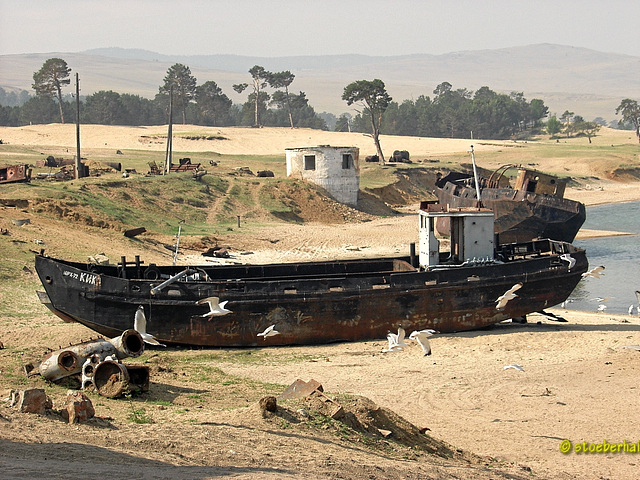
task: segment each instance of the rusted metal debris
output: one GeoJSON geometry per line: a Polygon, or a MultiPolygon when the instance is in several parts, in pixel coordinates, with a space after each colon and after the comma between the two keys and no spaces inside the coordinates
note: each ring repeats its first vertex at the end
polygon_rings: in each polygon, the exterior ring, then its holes
{"type": "Polygon", "coordinates": [[[148,173],[150,175],[160,175],[162,172],[158,166],[155,161],[148,162],[148,164],[150,169],[148,173]]]}
{"type": "Polygon", "coordinates": [[[75,179],[75,168],[70,168],[67,166],[62,166],[58,172],[53,173],[39,173],[36,175],[36,179],[43,180],[47,180],[66,181],[75,179]]]}
{"type": "Polygon", "coordinates": [[[309,395],[313,392],[317,390],[323,393],[323,388],[320,383],[313,379],[311,379],[308,383],[300,379],[298,379],[294,382],[283,391],[283,393],[278,396],[278,399],[294,399],[303,398],[309,395]]]}
{"type": "Polygon", "coordinates": [[[57,158],[51,155],[48,155],[45,160],[39,160],[35,163],[37,167],[48,167],[53,168],[62,166],[67,165],[67,166],[75,164],[75,160],[71,159],[57,158]]]}
{"type": "Polygon", "coordinates": [[[117,397],[132,391],[149,391],[149,374],[148,367],[143,366],[125,365],[120,361],[125,358],[140,356],[144,351],[144,342],[140,333],[132,329],[124,331],[119,337],[108,339],[100,338],[83,342],[53,351],[46,354],[38,366],[24,365],[26,376],[40,375],[52,382],[60,382],[64,380],[75,380],[82,389],[94,389],[101,395],[108,397],[117,397]]]}
{"type": "Polygon", "coordinates": [[[138,228],[129,229],[124,232],[124,236],[130,238],[132,238],[136,236],[145,232],[146,232],[146,228],[144,227],[136,227],[138,228]]]}
{"type": "Polygon", "coordinates": [[[22,164],[16,165],[4,166],[0,167],[0,183],[9,183],[24,182],[26,183],[31,181],[31,177],[32,171],[28,164],[22,164]]]}
{"type": "Polygon", "coordinates": [[[297,399],[301,398],[316,399],[319,413],[337,420],[344,415],[344,409],[339,403],[324,394],[322,385],[317,380],[311,379],[308,383],[300,379],[295,380],[283,393],[276,398],[279,399],[297,399]]]}
{"type": "Polygon", "coordinates": [[[179,165],[170,165],[170,172],[174,172],[195,171],[200,170],[200,163],[196,164],[192,164],[190,158],[183,158],[179,160],[179,165]]]}
{"type": "Polygon", "coordinates": [[[202,256],[222,258],[229,258],[230,254],[227,248],[223,247],[211,247],[201,254],[203,255],[202,256]]]}

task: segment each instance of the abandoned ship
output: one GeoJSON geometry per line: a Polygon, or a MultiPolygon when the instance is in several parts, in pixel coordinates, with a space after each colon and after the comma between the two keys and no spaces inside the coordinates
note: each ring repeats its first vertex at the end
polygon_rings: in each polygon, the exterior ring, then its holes
{"type": "Polygon", "coordinates": [[[533,170],[509,164],[501,166],[492,173],[489,178],[483,177],[479,178],[477,189],[473,173],[451,172],[437,180],[435,192],[439,202],[455,207],[472,207],[479,204],[492,210],[495,215],[495,230],[499,243],[509,243],[544,238],[572,242],[586,219],[585,204],[564,198],[566,182],[556,177],[533,170]],[[518,168],[518,175],[512,188],[505,174],[511,168],[518,168]]]}
{"type": "Polygon", "coordinates": [[[163,344],[215,347],[243,347],[265,345],[315,344],[383,338],[401,325],[405,330],[430,328],[443,332],[454,332],[480,328],[556,305],[567,299],[588,267],[585,251],[561,240],[543,239],[495,245],[494,212],[485,208],[466,208],[423,202],[418,211],[418,229],[419,251],[416,255],[414,243],[406,256],[379,258],[279,264],[174,266],[145,265],[139,258],[110,265],[81,263],[48,257],[42,253],[35,256],[35,267],[44,288],[39,294],[42,302],[65,321],[76,321],[105,336],[114,337],[133,326],[136,312],[141,309],[147,320],[147,331],[163,344]],[[448,219],[450,241],[446,242],[436,234],[436,221],[448,219]],[[518,293],[504,305],[499,299],[517,284],[518,293]],[[279,335],[257,335],[270,327],[279,335]]]}

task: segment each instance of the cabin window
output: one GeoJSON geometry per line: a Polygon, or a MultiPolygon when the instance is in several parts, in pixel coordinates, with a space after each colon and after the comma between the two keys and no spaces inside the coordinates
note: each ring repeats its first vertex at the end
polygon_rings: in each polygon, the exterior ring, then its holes
{"type": "Polygon", "coordinates": [[[351,169],[353,164],[351,154],[343,154],[342,157],[342,169],[345,170],[351,169]]]}
{"type": "Polygon", "coordinates": [[[316,159],[315,155],[304,155],[304,169],[307,170],[315,170],[316,168],[316,159]]]}
{"type": "Polygon", "coordinates": [[[533,180],[529,180],[529,181],[527,184],[526,191],[529,192],[534,193],[536,190],[537,182],[533,180]]]}

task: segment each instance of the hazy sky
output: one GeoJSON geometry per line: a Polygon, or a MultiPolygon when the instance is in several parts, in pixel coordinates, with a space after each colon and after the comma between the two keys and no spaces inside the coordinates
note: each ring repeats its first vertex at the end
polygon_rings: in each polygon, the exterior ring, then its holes
{"type": "Polygon", "coordinates": [[[640,56],[640,3],[636,0],[519,0],[271,0],[34,0],[20,1],[0,0],[0,54],[74,52],[103,47],[139,48],[166,54],[233,54],[264,57],[339,54],[396,55],[418,53],[439,54],[465,50],[492,49],[541,43],[551,43],[640,56]]]}

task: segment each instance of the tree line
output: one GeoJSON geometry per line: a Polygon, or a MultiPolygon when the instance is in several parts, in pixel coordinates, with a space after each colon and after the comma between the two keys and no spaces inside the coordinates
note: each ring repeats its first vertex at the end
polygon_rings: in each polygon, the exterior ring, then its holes
{"type": "MultiPolygon", "coordinates": [[[[379,140],[379,134],[432,137],[505,139],[545,132],[553,136],[564,134],[568,136],[583,135],[591,139],[605,122],[589,122],[567,110],[561,116],[549,115],[549,110],[540,99],[527,100],[522,92],[496,93],[485,85],[474,92],[464,88],[454,89],[450,83],[444,81],[433,90],[433,97],[422,95],[415,100],[393,101],[381,80],[358,80],[344,87],[342,98],[349,106],[356,104],[356,115],[342,114],[339,118],[325,112],[317,114],[302,91],[296,94],[289,90],[296,76],[289,71],[271,72],[258,64],[249,69],[250,81],[232,86],[237,93],[249,92],[246,101],[240,105],[234,104],[213,80],[199,85],[188,66],[176,64],[169,68],[157,93],[153,99],[110,91],[100,91],[86,97],[81,101],[80,122],[109,125],[159,125],[168,123],[169,104],[183,123],[211,126],[281,126],[329,129],[329,125],[337,131],[371,133],[379,156],[383,158],[379,140]]],[[[71,70],[62,58],[47,59],[39,71],[33,73],[35,96],[26,98],[23,92],[11,95],[0,88],[0,125],[9,126],[61,122],[75,117],[74,99],[63,96],[62,89],[70,83],[69,75],[71,70]]],[[[614,112],[622,116],[617,127],[635,130],[640,143],[640,107],[635,100],[625,98],[614,112]]]]}
{"type": "MultiPolygon", "coordinates": [[[[214,81],[207,81],[200,86],[187,65],[175,64],[169,68],[153,100],[132,94],[122,94],[112,91],[99,91],[80,100],[80,122],[90,124],[119,125],[160,125],[168,123],[170,102],[176,114],[172,121],[210,126],[283,126],[328,129],[325,121],[318,115],[310,104],[304,92],[293,93],[288,89],[296,76],[290,72],[270,72],[259,66],[255,66],[248,71],[252,78],[253,90],[243,105],[235,105],[214,81]]],[[[63,59],[53,58],[46,61],[41,69],[33,74],[35,96],[8,94],[0,87],[0,125],[11,126],[75,121],[75,99],[62,93],[64,88],[70,84],[69,74],[71,70],[63,59]]],[[[249,84],[233,85],[235,91],[242,92],[249,84]]]]}

